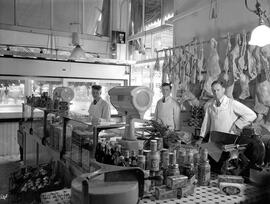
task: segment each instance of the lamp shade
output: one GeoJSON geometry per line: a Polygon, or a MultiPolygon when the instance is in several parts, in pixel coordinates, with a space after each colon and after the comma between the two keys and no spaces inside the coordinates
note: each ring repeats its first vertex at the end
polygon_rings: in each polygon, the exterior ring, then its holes
{"type": "Polygon", "coordinates": [[[253,29],[249,43],[251,45],[256,45],[260,47],[262,47],[266,45],[270,44],[270,28],[267,26],[263,24],[260,24],[260,25],[253,29]]]}
{"type": "Polygon", "coordinates": [[[75,45],[77,46],[73,49],[69,58],[71,60],[87,59],[86,58],[85,51],[79,46],[81,45],[75,45]]]}

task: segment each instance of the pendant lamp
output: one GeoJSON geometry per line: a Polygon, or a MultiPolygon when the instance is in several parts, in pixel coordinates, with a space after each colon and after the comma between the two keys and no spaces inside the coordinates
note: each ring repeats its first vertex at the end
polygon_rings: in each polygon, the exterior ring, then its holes
{"type": "Polygon", "coordinates": [[[79,44],[79,37],[78,33],[74,32],[72,35],[72,42],[74,46],[75,44],[75,48],[71,51],[71,56],[70,54],[69,60],[79,60],[86,59],[86,55],[84,50],[83,50],[79,44]]]}
{"type": "Polygon", "coordinates": [[[259,25],[252,30],[250,39],[249,44],[261,47],[265,46],[269,44],[270,44],[270,27],[267,26],[264,21],[263,17],[265,17],[267,20],[267,16],[265,15],[265,11],[262,11],[260,3],[257,1],[255,6],[256,8],[256,10],[252,10],[248,8],[247,4],[247,0],[245,0],[245,4],[247,9],[252,12],[254,12],[259,18],[259,25]]]}

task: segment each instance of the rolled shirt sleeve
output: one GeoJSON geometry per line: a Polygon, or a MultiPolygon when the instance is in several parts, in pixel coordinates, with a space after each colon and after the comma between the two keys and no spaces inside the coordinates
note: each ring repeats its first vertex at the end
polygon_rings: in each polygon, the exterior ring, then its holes
{"type": "Polygon", "coordinates": [[[234,124],[239,128],[242,129],[246,126],[250,124],[257,118],[256,113],[249,108],[243,104],[235,100],[233,100],[232,105],[233,105],[233,109],[234,113],[238,116],[238,118],[235,122],[234,124]]]}
{"type": "Polygon", "coordinates": [[[104,101],[104,104],[102,108],[101,121],[110,121],[111,117],[111,111],[110,107],[108,103],[104,101]]]}

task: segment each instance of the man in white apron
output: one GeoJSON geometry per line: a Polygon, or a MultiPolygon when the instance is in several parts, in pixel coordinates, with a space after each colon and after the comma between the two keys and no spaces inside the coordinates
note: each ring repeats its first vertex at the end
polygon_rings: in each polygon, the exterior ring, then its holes
{"type": "Polygon", "coordinates": [[[217,131],[227,133],[236,134],[240,134],[240,131],[246,126],[252,123],[257,117],[254,111],[249,108],[243,104],[233,99],[229,98],[225,95],[225,89],[223,86],[222,82],[218,81],[214,81],[211,86],[214,97],[212,100],[207,103],[205,110],[205,116],[201,128],[200,134],[200,138],[197,142],[197,144],[200,144],[202,140],[209,131],[217,131]]]}
{"type": "Polygon", "coordinates": [[[92,95],[94,100],[93,101],[90,106],[88,111],[90,120],[91,121],[94,123],[97,123],[103,121],[110,121],[111,115],[110,107],[108,103],[104,100],[101,97],[101,91],[102,87],[99,85],[93,85],[92,88],[92,95]]]}
{"type": "Polygon", "coordinates": [[[171,86],[169,83],[163,83],[161,89],[162,87],[162,91],[163,97],[158,101],[156,106],[154,119],[161,122],[165,125],[169,126],[170,129],[175,130],[180,130],[180,107],[179,103],[170,96],[172,87],[171,86]]]}

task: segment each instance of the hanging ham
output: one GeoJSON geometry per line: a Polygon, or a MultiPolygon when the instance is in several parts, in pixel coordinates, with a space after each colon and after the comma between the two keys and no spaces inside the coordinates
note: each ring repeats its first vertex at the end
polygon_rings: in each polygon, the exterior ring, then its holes
{"type": "Polygon", "coordinates": [[[236,63],[236,59],[239,57],[240,53],[239,40],[240,42],[240,36],[238,33],[235,37],[235,45],[234,47],[229,54],[228,60],[229,64],[228,73],[229,79],[227,83],[227,87],[226,88],[225,93],[229,98],[233,98],[233,93],[235,82],[238,79],[239,75],[237,75],[238,71],[238,69],[236,63]]]}
{"type": "Polygon", "coordinates": [[[163,51],[165,52],[164,60],[162,68],[162,83],[168,82],[168,74],[169,70],[168,69],[169,65],[169,61],[167,53],[167,51],[163,51]]]}
{"type": "Polygon", "coordinates": [[[198,67],[197,69],[198,65],[198,57],[197,53],[198,55],[197,46],[197,40],[195,40],[194,44],[194,48],[192,54],[193,54],[192,61],[191,76],[191,82],[192,84],[196,84],[197,71],[198,67]]]}
{"type": "Polygon", "coordinates": [[[202,82],[203,80],[203,76],[202,74],[203,68],[204,54],[203,45],[201,42],[198,50],[198,57],[197,66],[198,74],[197,78],[199,82],[202,82]]]}
{"type": "Polygon", "coordinates": [[[253,54],[255,49],[255,46],[251,45],[249,45],[247,50],[246,61],[246,65],[248,73],[248,77],[249,76],[251,80],[255,79],[257,75],[256,66],[256,60],[253,54]]]}
{"type": "Polygon", "coordinates": [[[262,69],[261,74],[258,75],[257,80],[256,88],[256,92],[258,99],[259,102],[266,106],[270,107],[270,83],[267,79],[266,76],[265,69],[262,69]]]}
{"type": "Polygon", "coordinates": [[[158,53],[156,50],[156,61],[154,67],[155,72],[156,71],[160,71],[160,63],[158,55],[158,53]]]}
{"type": "Polygon", "coordinates": [[[229,82],[229,73],[228,75],[229,67],[229,54],[231,49],[230,34],[227,34],[227,44],[225,57],[224,61],[223,66],[224,73],[223,78],[227,84],[228,80],[229,82]]]}
{"type": "Polygon", "coordinates": [[[220,66],[219,63],[219,58],[217,50],[217,42],[213,37],[210,41],[210,53],[206,63],[206,68],[207,74],[205,84],[204,82],[203,94],[205,94],[209,96],[212,96],[211,84],[216,80],[217,80],[221,72],[220,66]]]}
{"type": "Polygon", "coordinates": [[[249,97],[250,97],[249,84],[250,79],[249,78],[245,73],[246,68],[247,69],[245,61],[246,47],[247,44],[246,39],[246,33],[244,32],[242,36],[243,40],[242,39],[242,44],[241,48],[240,57],[238,58],[237,65],[239,73],[239,78],[240,82],[241,92],[238,98],[243,100],[249,97]]]}

